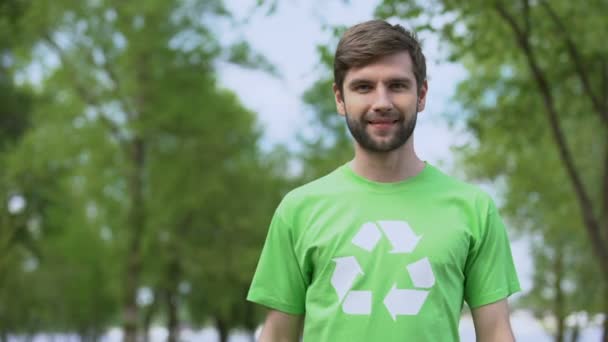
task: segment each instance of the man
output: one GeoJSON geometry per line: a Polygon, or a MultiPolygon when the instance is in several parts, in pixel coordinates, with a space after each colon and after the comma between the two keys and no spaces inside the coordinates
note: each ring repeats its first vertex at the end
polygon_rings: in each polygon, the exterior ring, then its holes
{"type": "Polygon", "coordinates": [[[401,26],[375,20],[357,25],[346,31],[338,45],[334,63],[334,94],[338,112],[343,116],[354,139],[354,159],[328,175],[292,191],[283,200],[275,212],[247,299],[271,308],[260,336],[262,342],[297,341],[303,333],[303,340],[312,342],[367,341],[458,341],[458,323],[464,300],[471,309],[478,341],[513,341],[506,298],[520,289],[505,228],[490,197],[473,186],[452,179],[419,158],[415,153],[413,137],[417,114],[425,108],[427,89],[425,58],[415,37],[401,26]]]}

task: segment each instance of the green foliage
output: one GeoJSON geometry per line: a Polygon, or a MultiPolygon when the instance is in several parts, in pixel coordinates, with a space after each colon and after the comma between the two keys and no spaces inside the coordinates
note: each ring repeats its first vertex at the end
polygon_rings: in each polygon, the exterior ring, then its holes
{"type": "Polygon", "coordinates": [[[13,85],[8,83],[6,79],[2,79],[0,75],[0,101],[3,105],[0,109],[0,150],[6,150],[10,145],[14,144],[23,133],[29,124],[28,119],[28,115],[30,103],[30,96],[23,92],[15,89],[13,85]]]}
{"type": "Polygon", "coordinates": [[[250,45],[245,41],[241,41],[234,44],[229,47],[229,54],[228,61],[246,67],[259,70],[263,70],[272,75],[278,76],[278,72],[274,66],[262,55],[252,51],[250,45]]]}
{"type": "MultiPolygon", "coordinates": [[[[135,278],[135,288],[153,288],[157,319],[177,314],[178,319],[201,325],[214,318],[253,330],[259,319],[259,313],[246,306],[244,299],[272,212],[288,185],[284,173],[288,156],[284,154],[266,155],[258,148],[261,131],[252,112],[243,107],[235,93],[219,88],[215,67],[222,61],[275,73],[268,61],[245,42],[220,42],[211,26],[231,21],[222,1],[150,1],[140,4],[118,1],[67,1],[37,2],[23,7],[13,26],[19,28],[22,40],[10,42],[12,63],[0,77],[0,119],[3,124],[0,133],[0,162],[2,166],[0,189],[4,198],[19,196],[27,203],[22,212],[0,214],[2,225],[11,227],[10,234],[0,233],[0,333],[33,333],[39,331],[77,332],[84,338],[96,338],[111,324],[121,324],[130,318],[123,313],[136,298],[130,281],[135,278]],[[28,84],[33,69],[42,80],[28,84]],[[13,83],[14,75],[25,81],[18,90],[13,83]],[[28,87],[35,89],[36,102],[30,101],[28,87]],[[6,248],[15,235],[19,243],[6,248]],[[180,300],[170,305],[167,297],[176,297],[180,300]]],[[[3,1],[0,5],[0,28],[8,22],[3,1]]],[[[5,46],[3,30],[0,34],[0,54],[5,46]]]]}
{"type": "Polygon", "coordinates": [[[310,127],[314,127],[314,134],[298,136],[298,140],[301,146],[299,158],[302,163],[302,169],[301,182],[303,182],[317,178],[330,172],[338,166],[352,158],[352,143],[343,117],[337,113],[333,91],[333,76],[331,72],[333,68],[333,54],[339,38],[345,29],[344,27],[329,28],[331,36],[330,42],[325,45],[319,45],[317,49],[320,59],[318,69],[322,77],[309,88],[303,95],[303,100],[309,110],[310,127]]]}
{"type": "Polygon", "coordinates": [[[557,134],[547,119],[551,104],[557,111],[557,121],[562,130],[567,149],[572,152],[571,162],[592,202],[590,212],[601,218],[606,216],[601,206],[606,199],[601,186],[607,181],[598,161],[604,160],[608,146],[608,132],[606,123],[596,102],[597,94],[605,93],[608,74],[605,58],[608,54],[605,44],[597,44],[608,25],[604,19],[608,11],[605,2],[594,2],[579,6],[566,1],[537,2],[423,1],[384,0],[375,13],[380,17],[406,19],[415,29],[435,32],[450,49],[449,60],[462,62],[470,76],[459,85],[455,99],[459,108],[447,116],[455,123],[464,122],[475,142],[456,148],[459,163],[472,179],[494,182],[503,196],[503,212],[515,231],[531,240],[535,271],[532,290],[521,303],[531,306],[539,316],[550,312],[560,319],[574,311],[600,312],[608,309],[599,307],[601,295],[589,296],[590,292],[598,295],[605,284],[598,267],[587,231],[590,224],[582,218],[585,208],[575,191],[571,174],[566,172],[564,154],[558,153],[557,134]],[[556,293],[556,280],[564,292],[562,301],[556,293]]]}
{"type": "Polygon", "coordinates": [[[8,253],[8,276],[0,294],[9,298],[1,320],[0,330],[24,333],[32,333],[38,331],[73,331],[89,335],[99,335],[115,317],[117,312],[116,282],[112,270],[117,260],[112,260],[111,245],[101,237],[101,224],[109,222],[100,219],[96,212],[95,197],[88,182],[85,167],[89,151],[79,149],[85,141],[98,139],[98,151],[103,151],[103,139],[93,134],[77,135],[72,131],[71,122],[59,121],[60,116],[40,98],[34,108],[43,110],[44,114],[33,112],[32,125],[12,151],[5,152],[6,166],[6,181],[14,195],[24,198],[25,207],[21,212],[10,214],[15,227],[19,242],[8,253]],[[57,139],[67,134],[74,136],[72,140],[57,139]]]}

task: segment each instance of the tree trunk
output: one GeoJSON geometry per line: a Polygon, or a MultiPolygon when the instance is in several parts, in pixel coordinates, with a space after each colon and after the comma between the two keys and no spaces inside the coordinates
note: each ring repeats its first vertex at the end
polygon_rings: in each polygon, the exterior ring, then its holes
{"type": "Polygon", "coordinates": [[[603,337],[602,341],[604,342],[608,342],[608,284],[605,284],[604,289],[604,310],[603,331],[603,337]]]}
{"type": "MultiPolygon", "coordinates": [[[[604,282],[608,285],[608,242],[604,239],[608,233],[608,219],[605,225],[603,235],[602,230],[601,218],[608,214],[605,212],[595,215],[593,202],[583,183],[580,170],[576,167],[572,153],[567,143],[557,110],[552,89],[546,75],[542,70],[538,62],[536,55],[530,42],[530,36],[529,27],[523,27],[517,23],[515,17],[507,11],[503,4],[499,2],[495,6],[499,14],[511,28],[514,33],[517,43],[524,54],[532,76],[536,82],[546,110],[546,114],[558,152],[574,190],[583,218],[583,222],[593,251],[596,255],[603,273],[604,282]]],[[[608,182],[608,168],[604,168],[604,187],[608,182]]],[[[603,211],[608,207],[608,195],[604,195],[603,211]]],[[[604,163],[604,167],[608,166],[608,150],[604,163]]],[[[529,19],[524,12],[525,19],[529,19]]]]}
{"type": "Polygon", "coordinates": [[[555,342],[564,342],[565,324],[565,310],[564,295],[562,287],[562,282],[564,270],[563,267],[563,258],[564,258],[562,253],[561,242],[555,250],[556,254],[554,260],[554,273],[555,277],[554,288],[555,293],[554,302],[554,315],[556,319],[557,323],[557,329],[555,337],[555,342]]]}
{"type": "MultiPolygon", "coordinates": [[[[603,342],[608,342],[608,279],[604,283],[604,309],[603,332],[603,342]]],[[[608,192],[604,192],[603,204],[604,210],[603,215],[605,230],[604,230],[606,241],[608,241],[608,192]]],[[[608,141],[606,144],[606,151],[604,170],[604,191],[608,191],[608,141]]]]}
{"type": "Polygon", "coordinates": [[[580,327],[578,323],[576,323],[572,329],[570,335],[570,341],[568,342],[578,342],[580,330],[580,327]]]}
{"type": "Polygon", "coordinates": [[[96,333],[96,329],[94,328],[85,328],[78,334],[80,341],[85,342],[94,342],[98,341],[100,335],[96,333]]]}
{"type": "Polygon", "coordinates": [[[89,340],[85,331],[81,331],[77,334],[79,342],[89,342],[89,340]]]}
{"type": "Polygon", "coordinates": [[[144,160],[144,140],[137,135],[130,146],[130,161],[131,167],[128,175],[128,179],[130,202],[130,206],[128,214],[129,232],[128,236],[130,240],[128,243],[129,248],[127,252],[127,264],[124,301],[123,305],[124,315],[124,321],[123,325],[124,333],[124,342],[137,342],[137,332],[138,310],[136,299],[137,292],[139,284],[139,277],[142,269],[141,250],[145,221],[143,202],[143,182],[144,160]]]}
{"type": "Polygon", "coordinates": [[[167,342],[177,342],[179,338],[179,332],[178,309],[178,295],[176,286],[171,286],[166,292],[165,296],[167,308],[167,320],[168,337],[167,342]]]}
{"type": "MultiPolygon", "coordinates": [[[[244,306],[244,324],[246,329],[250,334],[250,341],[255,342],[255,332],[256,328],[255,315],[254,306],[251,302],[245,301],[244,306]]],[[[245,289],[243,298],[246,298],[247,293],[248,289],[245,289]]]]}
{"type": "Polygon", "coordinates": [[[142,342],[150,342],[150,335],[149,337],[151,323],[154,316],[157,310],[159,303],[158,305],[159,300],[158,299],[159,292],[156,288],[153,293],[153,297],[152,302],[145,311],[142,324],[142,342]]]}
{"type": "Polygon", "coordinates": [[[181,275],[181,267],[180,267],[178,251],[179,251],[179,246],[174,243],[169,243],[167,252],[169,255],[165,276],[166,276],[165,301],[167,312],[167,316],[168,342],[177,342],[179,339],[179,286],[181,275]]]}
{"type": "Polygon", "coordinates": [[[218,332],[220,342],[227,342],[228,338],[228,334],[229,332],[228,327],[225,321],[219,318],[216,318],[216,328],[218,332]]]}
{"type": "Polygon", "coordinates": [[[172,289],[167,291],[166,292],[167,318],[168,319],[167,324],[168,335],[167,342],[177,342],[179,338],[179,334],[178,313],[177,315],[178,310],[177,295],[172,289]]]}

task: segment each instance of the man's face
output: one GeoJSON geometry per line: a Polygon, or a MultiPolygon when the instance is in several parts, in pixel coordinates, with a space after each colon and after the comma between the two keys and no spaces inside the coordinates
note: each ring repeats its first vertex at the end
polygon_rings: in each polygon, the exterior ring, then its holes
{"type": "Polygon", "coordinates": [[[349,69],[345,77],[343,85],[343,92],[334,85],[334,91],[338,112],[346,117],[347,125],[351,133],[360,147],[371,152],[390,152],[404,145],[411,136],[415,128],[417,112],[424,110],[427,87],[426,80],[418,93],[411,58],[408,52],[401,52],[380,58],[372,63],[361,67],[349,69]]]}

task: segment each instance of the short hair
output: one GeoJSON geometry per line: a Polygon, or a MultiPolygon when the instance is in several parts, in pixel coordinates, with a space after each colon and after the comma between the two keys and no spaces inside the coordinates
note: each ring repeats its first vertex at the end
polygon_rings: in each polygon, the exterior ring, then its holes
{"type": "Polygon", "coordinates": [[[343,84],[347,71],[351,68],[364,66],[382,57],[396,53],[407,51],[412,59],[413,69],[417,84],[418,91],[426,79],[426,66],[425,57],[422,51],[420,43],[415,33],[407,30],[399,24],[392,25],[382,20],[371,20],[353,26],[346,30],[339,42],[336,51],[334,61],[334,81],[342,93],[343,89],[343,84]]]}

